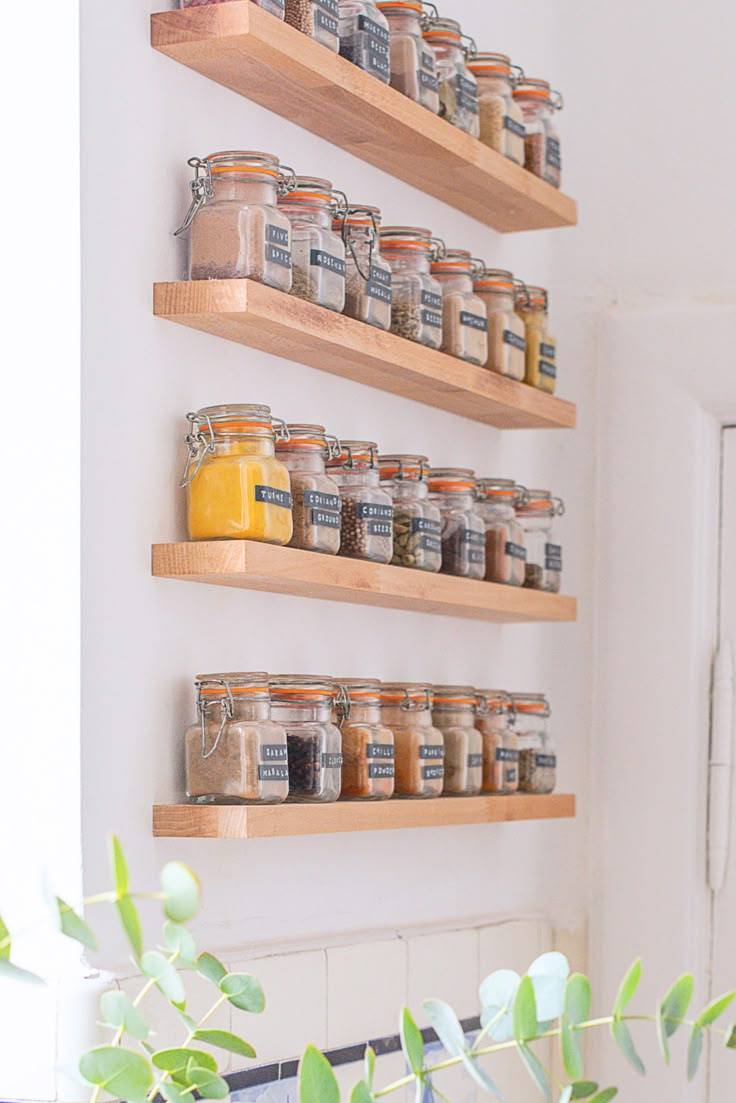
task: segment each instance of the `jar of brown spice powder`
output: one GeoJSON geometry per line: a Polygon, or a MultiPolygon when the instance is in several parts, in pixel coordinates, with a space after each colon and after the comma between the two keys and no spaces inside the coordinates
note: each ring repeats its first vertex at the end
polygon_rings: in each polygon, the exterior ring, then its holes
{"type": "Polygon", "coordinates": [[[339,453],[339,441],[327,435],[323,426],[304,424],[287,424],[288,438],[277,441],[276,454],[289,472],[293,504],[292,509],[293,535],[289,546],[329,554],[337,554],[340,546],[341,512],[342,505],[338,485],[326,474],[325,463],[328,458],[339,453]]]}
{"type": "Polygon", "coordinates": [[[554,123],[554,114],[563,108],[562,94],[553,90],[547,81],[525,77],[515,87],[513,93],[514,102],[520,106],[524,115],[525,137],[525,168],[557,188],[561,187],[561,151],[560,142],[554,123]]]}
{"type": "Polygon", "coordinates": [[[475,474],[471,469],[449,468],[431,468],[429,480],[430,496],[440,509],[442,528],[442,572],[462,577],[481,579],[485,578],[485,527],[476,505],[477,493],[475,474]]]}
{"type": "Polygon", "coordinates": [[[343,765],[341,799],[375,800],[393,797],[395,772],[393,732],[381,722],[380,693],[380,681],[367,679],[335,679],[340,691],[337,701],[337,711],[342,740],[343,765]]]}
{"type": "Polygon", "coordinates": [[[422,32],[423,16],[423,0],[378,0],[377,6],[387,20],[391,36],[390,50],[391,62],[391,85],[403,94],[435,114],[439,112],[439,86],[435,55],[431,46],[424,41],[422,32]]]}
{"type": "Polygon", "coordinates": [[[432,687],[424,683],[383,683],[381,688],[382,721],[393,731],[395,747],[395,792],[397,796],[409,798],[436,798],[442,793],[444,774],[444,742],[442,734],[432,723],[432,687]]]}
{"type": "Polygon", "coordinates": [[[433,691],[433,706],[432,719],[435,726],[442,732],[445,748],[445,771],[443,793],[451,795],[477,795],[481,789],[483,774],[482,736],[475,726],[476,696],[474,688],[467,686],[435,685],[433,691]]]}
{"type": "Polygon", "coordinates": [[[390,563],[393,555],[393,507],[390,495],[380,484],[377,444],[365,441],[340,441],[340,453],[329,460],[327,466],[330,474],[339,488],[342,501],[340,555],[386,564],[390,563]]]}
{"type": "Polygon", "coordinates": [[[524,532],[524,542],[527,553],[524,585],[529,588],[558,593],[561,585],[562,557],[562,546],[553,539],[553,528],[555,518],[564,514],[565,508],[562,499],[553,497],[548,490],[529,489],[516,509],[524,532]]]}
{"type": "Polygon", "coordinates": [[[525,490],[512,480],[481,478],[477,480],[478,498],[477,509],[485,524],[486,565],[485,580],[509,585],[522,586],[525,581],[526,551],[523,528],[517,518],[516,507],[524,500],[525,490]]]}
{"type": "Polygon", "coordinates": [[[473,288],[475,293],[485,304],[488,324],[488,357],[485,365],[488,369],[518,381],[524,380],[526,368],[526,332],[523,319],[516,313],[515,291],[520,282],[515,279],[510,271],[490,268],[481,263],[475,267],[473,288]]]}
{"type": "Polygon", "coordinates": [[[511,694],[515,712],[519,754],[519,788],[522,792],[544,794],[553,792],[556,786],[557,774],[557,758],[549,728],[550,706],[545,696],[541,694],[511,694]]]}
{"type": "Polygon", "coordinates": [[[511,695],[502,691],[480,690],[477,695],[476,725],[482,737],[483,749],[483,791],[502,794],[517,792],[519,785],[519,757],[518,742],[515,726],[515,712],[511,695]]]}
{"type": "Polygon", "coordinates": [[[347,203],[343,194],[335,191],[329,181],[317,177],[297,176],[293,188],[279,198],[279,208],[291,222],[292,280],[291,294],[337,312],[342,312],[345,302],[345,248],[341,237],[332,230],[333,214],[347,203]]]}
{"type": "Polygon", "coordinates": [[[512,66],[509,56],[498,53],[476,53],[469,56],[467,66],[477,81],[478,91],[481,142],[518,164],[523,165],[525,154],[525,128],[522,108],[513,100],[513,89],[525,75],[518,66],[512,66]]]}
{"type": "Polygon", "coordinates": [[[431,273],[441,286],[443,299],[443,338],[441,349],[448,354],[479,366],[485,366],[488,359],[488,322],[485,302],[473,292],[473,278],[474,262],[468,251],[436,247],[435,255],[430,268],[431,273]]]}

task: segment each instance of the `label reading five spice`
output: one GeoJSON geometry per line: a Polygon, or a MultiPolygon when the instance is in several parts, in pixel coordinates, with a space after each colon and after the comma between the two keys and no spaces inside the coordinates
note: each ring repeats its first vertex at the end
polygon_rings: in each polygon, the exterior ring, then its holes
{"type": "Polygon", "coordinates": [[[266,260],[285,268],[291,268],[291,253],[289,247],[289,231],[269,223],[266,228],[266,260]]]}
{"type": "Polygon", "coordinates": [[[288,492],[269,486],[257,484],[254,489],[256,501],[286,509],[292,509],[292,495],[288,492]]]}
{"type": "Polygon", "coordinates": [[[368,535],[376,536],[393,537],[393,507],[364,502],[358,502],[355,506],[355,514],[358,519],[366,522],[368,535]]]}
{"type": "Polygon", "coordinates": [[[341,500],[339,496],[326,494],[311,490],[305,490],[303,494],[304,506],[308,510],[311,524],[336,528],[340,528],[341,522],[341,500]]]}
{"type": "Polygon", "coordinates": [[[421,291],[421,324],[434,328],[442,329],[442,295],[427,291],[421,291]]]}

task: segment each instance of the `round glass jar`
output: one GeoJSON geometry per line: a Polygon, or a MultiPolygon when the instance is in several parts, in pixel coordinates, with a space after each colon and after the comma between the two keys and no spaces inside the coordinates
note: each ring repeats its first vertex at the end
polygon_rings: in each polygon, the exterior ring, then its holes
{"type": "Polygon", "coordinates": [[[288,544],[292,536],[292,501],[289,473],[286,467],[275,455],[275,438],[286,433],[284,423],[272,418],[269,406],[243,404],[206,407],[187,416],[191,430],[186,437],[187,460],[180,486],[187,491],[188,537],[193,540],[250,539],[276,544],[288,544]]]}
{"type": "Polygon", "coordinates": [[[378,208],[351,205],[333,219],[333,229],[341,235],[345,247],[346,265],[346,292],[344,313],[348,316],[383,330],[389,330],[391,326],[392,280],[391,265],[381,256],[380,245],[381,212],[378,208]]]}
{"type": "Polygon", "coordinates": [[[421,0],[378,0],[377,6],[387,20],[391,37],[390,49],[391,67],[391,85],[401,93],[429,110],[435,115],[439,113],[439,86],[435,55],[431,46],[423,39],[423,5],[421,0]]]}
{"type": "Polygon", "coordinates": [[[339,52],[339,7],[338,0],[286,0],[285,19],[289,24],[334,52],[339,52]]]}
{"type": "Polygon", "coordinates": [[[524,499],[517,505],[517,512],[524,534],[524,542],[527,554],[524,585],[529,588],[556,593],[560,592],[562,564],[562,547],[553,540],[554,518],[564,514],[565,508],[562,499],[553,497],[548,490],[530,489],[525,492],[524,499]]]}
{"type": "Polygon", "coordinates": [[[477,795],[481,790],[483,775],[482,737],[475,725],[476,701],[475,689],[467,686],[435,685],[433,691],[432,723],[442,732],[445,749],[445,769],[443,793],[450,795],[477,795]]]}
{"type": "Polygon", "coordinates": [[[337,714],[341,733],[343,758],[341,799],[376,800],[387,799],[393,796],[395,780],[394,745],[393,732],[381,722],[380,681],[365,679],[338,679],[337,684],[340,691],[337,702],[337,714]]]}
{"type": "Polygon", "coordinates": [[[554,113],[563,108],[563,98],[559,92],[552,92],[549,82],[525,77],[514,87],[513,100],[522,108],[525,130],[525,168],[557,188],[561,187],[561,151],[560,142],[554,123],[554,113]]]}
{"type": "Polygon", "coordinates": [[[557,370],[556,365],[556,340],[549,334],[548,323],[548,295],[546,290],[541,287],[521,284],[516,290],[515,306],[517,314],[524,324],[526,349],[525,358],[525,382],[549,393],[555,393],[557,370]]]}
{"type": "Polygon", "coordinates": [[[553,792],[556,786],[557,763],[555,750],[549,729],[550,706],[544,694],[512,694],[512,701],[516,716],[516,726],[519,754],[519,790],[526,793],[545,794],[553,792]]]}
{"type": "Polygon", "coordinates": [[[503,691],[482,690],[477,693],[476,726],[481,734],[483,746],[483,791],[502,794],[515,793],[519,786],[519,758],[518,741],[515,726],[515,715],[511,696],[503,691]]]}
{"type": "Polygon", "coordinates": [[[281,166],[277,157],[270,154],[245,151],[217,153],[203,159],[193,157],[188,162],[194,170],[194,178],[190,183],[192,201],[182,226],[176,231],[175,237],[191,228],[189,247],[189,279],[194,280],[248,278],[288,292],[292,282],[291,237],[289,221],[277,206],[278,196],[286,193],[293,185],[293,171],[281,166]]]}
{"type": "MultiPolygon", "coordinates": [[[[280,19],[284,20],[284,5],[283,0],[252,0],[254,4],[280,19]]],[[[215,3],[227,2],[224,0],[179,0],[179,8],[186,8],[196,6],[203,6],[215,3]]]]}
{"type": "Polygon", "coordinates": [[[320,178],[296,176],[294,187],[279,199],[279,209],[288,217],[291,226],[292,276],[291,293],[295,296],[337,312],[342,312],[345,302],[345,251],[342,238],[332,230],[333,215],[338,206],[338,200],[330,182],[320,178]]]}
{"type": "Polygon", "coordinates": [[[462,250],[440,250],[431,264],[430,272],[441,285],[443,301],[443,337],[441,349],[448,354],[479,366],[485,366],[488,359],[488,323],[485,302],[473,293],[473,273],[474,263],[469,252],[462,250]]]}
{"type": "Polygon", "coordinates": [[[422,228],[393,226],[383,228],[380,233],[382,250],[392,270],[392,306],[391,331],[397,335],[438,350],[442,343],[443,310],[442,287],[430,273],[430,265],[433,242],[430,231],[422,228]]]}
{"type": "Polygon", "coordinates": [[[474,472],[470,469],[450,468],[431,468],[429,479],[430,498],[439,506],[442,528],[442,573],[482,580],[485,576],[485,527],[476,505],[477,492],[474,472]]]}
{"type": "Polygon", "coordinates": [[[512,66],[509,56],[498,53],[476,53],[469,56],[467,65],[477,81],[481,142],[522,166],[525,158],[525,129],[523,111],[513,98],[513,89],[524,76],[523,71],[517,66],[512,66]]]}
{"type": "Polygon", "coordinates": [[[393,551],[393,508],[390,494],[380,486],[376,443],[363,441],[341,441],[339,453],[328,461],[327,467],[339,490],[342,501],[340,555],[387,564],[391,562],[393,551]]]}
{"type": "Polygon", "coordinates": [[[390,51],[390,34],[387,20],[372,0],[339,0],[340,55],[386,84],[390,83],[391,70],[390,51]]]}
{"type": "Polygon", "coordinates": [[[477,509],[484,522],[485,528],[486,580],[507,585],[523,586],[525,581],[527,556],[523,529],[517,517],[516,508],[524,499],[525,491],[512,480],[481,478],[477,479],[478,500],[477,509]]]}
{"type": "Polygon", "coordinates": [[[289,424],[286,428],[289,438],[276,442],[276,454],[289,472],[293,505],[293,533],[290,546],[334,555],[339,551],[342,507],[339,489],[325,469],[326,460],[340,451],[336,438],[327,436],[323,425],[289,424]]]}
{"type": "Polygon", "coordinates": [[[271,678],[269,682],[272,702],[272,718],[283,726],[286,732],[289,772],[289,801],[310,802],[331,802],[337,800],[341,787],[342,756],[340,731],[331,721],[337,690],[330,678],[296,675],[284,675],[271,678]]]}
{"type": "Polygon", "coordinates": [[[190,800],[199,803],[251,804],[283,802],[287,797],[289,788],[286,733],[283,727],[271,720],[271,706],[267,673],[227,673],[196,676],[198,721],[187,729],[185,736],[186,791],[190,800]]]}
{"type": "Polygon", "coordinates": [[[477,82],[475,77],[466,64],[468,53],[477,53],[474,41],[463,34],[459,23],[454,20],[431,16],[425,20],[423,34],[425,40],[435,52],[439,82],[440,116],[446,118],[450,123],[473,137],[478,138],[480,134],[480,125],[477,82]]]}
{"type": "Polygon", "coordinates": [[[383,683],[381,689],[382,721],[393,731],[395,747],[395,796],[410,798],[436,798],[442,793],[444,774],[444,740],[442,734],[432,723],[432,687],[423,683],[383,683]]]}
{"type": "Polygon", "coordinates": [[[441,517],[438,507],[429,500],[428,474],[429,470],[427,457],[416,455],[383,455],[378,458],[381,483],[390,494],[393,502],[393,565],[434,572],[440,571],[442,558],[441,543],[441,517]]]}
{"type": "Polygon", "coordinates": [[[488,337],[488,355],[485,365],[488,369],[518,381],[524,380],[526,371],[526,329],[523,321],[516,311],[515,291],[518,283],[508,270],[492,269],[480,265],[475,268],[473,285],[475,293],[485,304],[487,315],[488,337]]]}

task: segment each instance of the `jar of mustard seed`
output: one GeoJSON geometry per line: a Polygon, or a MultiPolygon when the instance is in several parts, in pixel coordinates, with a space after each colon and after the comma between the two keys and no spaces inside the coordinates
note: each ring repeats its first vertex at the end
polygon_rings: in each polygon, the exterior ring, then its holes
{"type": "Polygon", "coordinates": [[[431,46],[424,40],[422,31],[423,17],[423,0],[378,0],[377,6],[387,19],[391,38],[390,48],[391,66],[391,86],[436,115],[439,111],[439,86],[435,55],[431,46]]]}
{"type": "Polygon", "coordinates": [[[498,53],[474,53],[469,56],[467,65],[477,81],[480,125],[480,140],[485,145],[518,164],[523,165],[525,156],[525,138],[526,134],[522,109],[513,99],[513,90],[524,77],[523,71],[517,66],[512,66],[509,56],[498,53]]]}
{"type": "Polygon", "coordinates": [[[284,423],[272,417],[270,407],[263,405],[242,404],[205,407],[187,415],[190,430],[186,437],[187,460],[180,486],[187,491],[188,537],[193,540],[248,539],[283,545],[288,544],[292,536],[292,499],[289,473],[285,465],[275,456],[275,438],[287,435],[284,423]]]}
{"type": "Polygon", "coordinates": [[[475,294],[484,302],[487,314],[488,336],[488,356],[485,365],[488,369],[518,381],[524,380],[526,371],[526,329],[523,319],[517,312],[516,288],[525,288],[509,271],[489,268],[481,263],[475,267],[473,285],[475,294]]]}
{"type": "Polygon", "coordinates": [[[282,165],[274,155],[250,151],[215,153],[203,159],[192,157],[188,163],[194,170],[194,178],[190,183],[192,201],[183,224],[176,232],[175,237],[190,229],[189,278],[194,280],[248,278],[285,291],[290,291],[292,279],[290,222],[278,208],[277,199],[293,187],[294,171],[282,165]]]}
{"type": "Polygon", "coordinates": [[[431,274],[440,283],[443,300],[443,337],[441,349],[448,354],[479,366],[485,366],[488,359],[488,322],[485,301],[473,293],[473,276],[474,262],[469,252],[455,249],[445,249],[436,245],[434,257],[430,267],[431,274]]]}
{"type": "Polygon", "coordinates": [[[561,146],[554,122],[555,113],[563,108],[562,94],[553,90],[547,81],[525,77],[516,84],[513,93],[514,102],[520,106],[524,116],[525,136],[525,168],[557,188],[561,187],[561,146]]]}
{"type": "Polygon", "coordinates": [[[430,499],[439,507],[442,527],[442,573],[482,580],[485,576],[485,528],[483,519],[477,509],[477,492],[475,474],[471,469],[449,468],[431,468],[429,478],[430,499]]]}
{"type": "Polygon", "coordinates": [[[345,211],[339,213],[333,220],[333,229],[342,236],[346,258],[346,295],[344,313],[348,316],[383,330],[389,330],[391,326],[392,282],[391,265],[381,256],[380,241],[381,211],[374,207],[350,205],[345,211]]]}
{"type": "Polygon", "coordinates": [[[389,491],[393,502],[393,515],[394,536],[392,564],[404,567],[435,572],[440,571],[442,560],[441,531],[441,516],[438,506],[429,499],[429,468],[427,456],[403,455],[383,455],[379,457],[379,465],[381,485],[389,491]]]}
{"type": "Polygon", "coordinates": [[[525,382],[549,393],[555,393],[557,372],[556,361],[556,341],[549,333],[549,311],[547,291],[541,287],[522,284],[516,288],[516,312],[524,324],[526,348],[525,359],[525,382]]]}
{"type": "Polygon", "coordinates": [[[339,7],[338,0],[286,0],[285,17],[289,24],[335,53],[339,52],[339,7]]]}
{"type": "Polygon", "coordinates": [[[327,436],[323,425],[290,424],[286,427],[289,438],[276,442],[276,454],[289,472],[293,505],[293,535],[289,546],[334,555],[339,551],[341,524],[341,500],[338,486],[325,470],[326,460],[340,452],[336,438],[327,436]]]}
{"type": "Polygon", "coordinates": [[[336,312],[342,312],[345,302],[345,250],[341,236],[332,230],[333,215],[345,202],[345,197],[335,192],[329,181],[317,177],[297,176],[293,188],[279,198],[279,208],[287,217],[291,225],[292,279],[291,294],[336,312]]]}
{"type": "Polygon", "coordinates": [[[480,136],[480,126],[477,81],[467,64],[468,54],[477,52],[474,41],[463,34],[459,22],[430,15],[425,19],[423,33],[425,41],[433,48],[436,57],[439,82],[440,116],[445,118],[454,126],[476,138],[480,136]]]}
{"type": "Polygon", "coordinates": [[[475,725],[476,701],[475,689],[467,686],[437,685],[433,687],[433,705],[432,722],[442,732],[445,749],[445,771],[443,793],[449,795],[477,795],[481,790],[483,775],[482,737],[475,725]]]}
{"type": "Polygon", "coordinates": [[[387,20],[372,0],[339,0],[339,16],[340,54],[356,66],[369,73],[389,85],[391,72],[390,53],[390,34],[387,20]]]}
{"type": "Polygon", "coordinates": [[[327,466],[330,475],[338,486],[342,501],[340,555],[386,564],[390,563],[393,555],[393,507],[390,495],[380,484],[377,444],[365,441],[340,441],[340,452],[329,460],[327,466]]]}
{"type": "Polygon", "coordinates": [[[442,734],[432,723],[432,687],[423,683],[383,683],[381,687],[382,722],[391,729],[394,735],[395,753],[395,796],[409,798],[436,798],[442,793],[444,774],[444,742],[442,734]]]}
{"type": "Polygon", "coordinates": [[[556,786],[557,760],[554,745],[549,728],[550,706],[545,696],[541,694],[512,694],[512,701],[516,716],[516,726],[519,754],[519,790],[526,793],[545,794],[553,792],[556,786]]]}
{"type": "Polygon", "coordinates": [[[564,515],[565,507],[562,499],[553,497],[548,490],[531,489],[526,491],[523,500],[517,505],[517,512],[524,534],[524,544],[527,552],[524,587],[556,593],[560,592],[562,564],[562,546],[554,540],[554,518],[564,515]]]}
{"type": "Polygon", "coordinates": [[[187,729],[185,739],[186,789],[188,798],[196,803],[241,804],[278,803],[287,799],[289,784],[286,737],[285,729],[271,719],[271,706],[267,673],[227,673],[196,676],[198,722],[187,729]]]}
{"type": "Polygon", "coordinates": [[[498,794],[515,793],[519,786],[519,757],[518,742],[515,725],[515,714],[511,695],[502,691],[479,690],[477,696],[476,726],[481,734],[483,746],[483,791],[498,794]]]}
{"type": "Polygon", "coordinates": [[[381,229],[381,244],[384,255],[391,267],[393,296],[392,305],[391,331],[399,336],[436,349],[441,347],[443,335],[443,302],[441,285],[430,273],[431,255],[434,243],[430,231],[423,228],[392,226],[381,229]]]}
{"type": "MultiPolygon", "coordinates": [[[[251,0],[255,5],[259,7],[280,19],[284,20],[284,5],[283,0],[251,0]]],[[[179,0],[179,8],[186,8],[196,6],[203,6],[215,3],[227,2],[224,0],[179,0]]]]}
{"type": "Polygon", "coordinates": [[[339,797],[341,786],[342,756],[340,731],[331,720],[338,688],[327,678],[298,675],[273,676],[269,681],[272,703],[272,718],[284,727],[286,733],[289,771],[289,801],[308,802],[333,802],[339,797]]]}
{"type": "Polygon", "coordinates": [[[394,745],[393,732],[381,722],[380,682],[368,679],[337,679],[339,692],[336,714],[339,718],[343,758],[341,799],[376,800],[387,799],[393,796],[395,780],[394,745]]]}
{"type": "Polygon", "coordinates": [[[478,496],[477,508],[485,526],[486,580],[507,585],[523,586],[525,581],[527,552],[524,540],[524,531],[517,515],[517,508],[524,500],[526,491],[512,480],[485,478],[479,478],[477,482],[478,496]]]}

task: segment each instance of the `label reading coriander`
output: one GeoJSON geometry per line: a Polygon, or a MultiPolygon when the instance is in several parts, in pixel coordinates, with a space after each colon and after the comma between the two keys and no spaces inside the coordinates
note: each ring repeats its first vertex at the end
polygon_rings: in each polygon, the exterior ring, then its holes
{"type": "Polygon", "coordinates": [[[536,767],[553,769],[556,768],[557,762],[555,755],[539,754],[535,754],[535,763],[536,767]]]}
{"type": "Polygon", "coordinates": [[[368,535],[392,538],[393,534],[393,507],[364,502],[355,503],[355,517],[365,522],[368,535]]]}
{"type": "Polygon", "coordinates": [[[467,545],[467,549],[465,553],[470,564],[485,564],[485,535],[469,529],[462,529],[459,538],[461,544],[467,545]]]}
{"type": "Polygon", "coordinates": [[[417,77],[420,87],[427,89],[433,93],[437,93],[439,88],[439,81],[437,77],[434,73],[421,67],[417,72],[417,77]]]}
{"type": "Polygon", "coordinates": [[[419,748],[419,755],[420,759],[424,759],[443,760],[445,754],[444,745],[435,745],[433,746],[423,746],[419,748]]]}
{"type": "Polygon", "coordinates": [[[336,37],[339,37],[339,7],[338,0],[313,0],[315,7],[313,18],[315,28],[321,29],[336,37]]]}
{"type": "Polygon", "coordinates": [[[385,270],[372,264],[370,268],[369,278],[365,290],[367,295],[389,304],[392,304],[392,275],[390,270],[385,270]]]}
{"type": "Polygon", "coordinates": [[[546,161],[548,165],[558,170],[561,170],[561,154],[560,143],[558,138],[548,137],[546,144],[546,161]]]}
{"type": "Polygon", "coordinates": [[[511,541],[507,541],[505,547],[506,555],[516,559],[526,561],[527,557],[527,549],[524,547],[511,541]]]}
{"type": "Polygon", "coordinates": [[[338,769],[342,768],[343,762],[343,757],[342,753],[323,752],[321,756],[321,765],[323,769],[338,769]]]}
{"type": "Polygon", "coordinates": [[[482,754],[469,754],[467,757],[467,769],[474,769],[482,767],[483,762],[483,758],[482,754]]]}
{"type": "Polygon", "coordinates": [[[487,332],[488,328],[488,323],[486,318],[467,311],[460,311],[460,325],[474,329],[483,332],[487,332]]]}
{"type": "Polygon", "coordinates": [[[292,496],[290,493],[277,488],[259,484],[255,486],[255,501],[287,509],[292,509],[292,496]]]}
{"type": "Polygon", "coordinates": [[[335,528],[341,528],[341,511],[342,505],[340,497],[336,495],[325,494],[317,491],[305,490],[303,494],[304,508],[308,511],[310,523],[316,526],[323,526],[335,528]]]}
{"type": "Polygon", "coordinates": [[[557,373],[557,371],[555,363],[542,359],[539,359],[539,373],[555,380],[557,373]]]}
{"type": "Polygon", "coordinates": [[[368,744],[366,747],[366,757],[370,759],[376,759],[393,760],[395,751],[394,745],[390,744],[368,744]]]}
{"type": "Polygon", "coordinates": [[[390,76],[390,32],[366,16],[360,15],[358,19],[358,29],[362,34],[362,67],[378,76],[386,77],[390,76]]]}
{"type": "Polygon", "coordinates": [[[422,766],[422,778],[425,780],[439,780],[444,778],[444,767],[443,763],[438,765],[422,766]]]}
{"type": "Polygon", "coordinates": [[[523,139],[526,135],[526,129],[524,124],[515,119],[507,115],[504,118],[504,128],[516,136],[523,139]]]}
{"type": "Polygon", "coordinates": [[[496,756],[496,761],[503,762],[518,762],[519,760],[520,754],[518,749],[501,748],[497,748],[495,758],[496,756]]]}
{"type": "Polygon", "coordinates": [[[288,781],[289,777],[288,768],[288,764],[259,764],[258,771],[259,780],[264,781],[288,781]]]}
{"type": "Polygon", "coordinates": [[[545,569],[553,571],[562,571],[562,548],[560,544],[545,543],[545,569]]]}
{"type": "Polygon", "coordinates": [[[420,534],[419,546],[424,550],[432,553],[441,554],[441,523],[423,518],[411,518],[410,530],[412,534],[420,534]]]}
{"type": "Polygon", "coordinates": [[[477,115],[479,110],[478,105],[478,92],[476,83],[458,74],[455,80],[458,111],[466,111],[469,113],[477,115]]]}
{"type": "Polygon", "coordinates": [[[524,352],[526,348],[526,342],[524,337],[518,335],[511,330],[505,329],[503,335],[503,342],[520,351],[524,352]]]}
{"type": "Polygon", "coordinates": [[[345,279],[346,266],[345,261],[338,257],[332,255],[321,249],[311,249],[310,254],[310,266],[323,268],[345,279]]]}
{"type": "Polygon", "coordinates": [[[394,762],[370,762],[368,765],[368,777],[372,779],[380,779],[393,778],[395,774],[394,762]]]}

